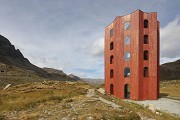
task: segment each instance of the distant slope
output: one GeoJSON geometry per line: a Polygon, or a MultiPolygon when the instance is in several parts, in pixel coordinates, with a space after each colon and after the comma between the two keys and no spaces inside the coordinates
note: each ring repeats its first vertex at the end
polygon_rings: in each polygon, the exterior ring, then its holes
{"type": "Polygon", "coordinates": [[[9,65],[1,63],[0,64],[0,89],[3,89],[7,84],[11,84],[12,86],[24,83],[40,82],[46,80],[48,80],[44,78],[39,76],[36,72],[30,70],[26,70],[21,68],[9,65]]]}
{"type": "Polygon", "coordinates": [[[83,81],[89,83],[90,84],[97,85],[104,84],[104,79],[100,79],[90,78],[83,78],[83,81]]]}
{"type": "Polygon", "coordinates": [[[68,75],[66,74],[61,70],[59,70],[51,68],[43,68],[43,71],[44,69],[47,73],[51,74],[52,79],[58,80],[69,81],[75,81],[82,80],[80,78],[72,74],[68,75]]]}
{"type": "Polygon", "coordinates": [[[167,63],[160,65],[160,79],[163,80],[176,80],[180,79],[180,58],[179,60],[172,62],[167,63]]]}

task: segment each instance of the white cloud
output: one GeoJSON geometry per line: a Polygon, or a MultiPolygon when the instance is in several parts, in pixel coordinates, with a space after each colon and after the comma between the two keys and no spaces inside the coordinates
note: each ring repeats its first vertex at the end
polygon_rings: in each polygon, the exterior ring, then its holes
{"type": "MultiPolygon", "coordinates": [[[[0,8],[1,21],[0,24],[0,33],[9,39],[16,48],[20,49],[24,56],[28,58],[32,63],[40,67],[51,67],[55,68],[60,69],[67,73],[72,73],[80,76],[81,77],[91,77],[95,78],[99,77],[104,78],[104,60],[103,56],[104,50],[104,41],[102,37],[104,34],[104,27],[113,21],[115,16],[128,14],[137,9],[141,9],[147,12],[154,11],[158,11],[158,17],[161,22],[161,25],[166,24],[169,20],[173,18],[177,15],[180,8],[176,2],[148,2],[149,6],[154,6],[152,7],[147,7],[147,2],[143,2],[139,4],[139,2],[127,2],[125,5],[123,1],[114,1],[109,4],[108,0],[94,4],[93,1],[84,1],[82,0],[80,4],[74,1],[43,2],[43,0],[35,1],[24,1],[26,2],[10,1],[5,0],[1,1],[0,8]],[[124,6],[118,7],[123,3],[124,6]],[[164,6],[159,8],[159,5],[164,6]],[[126,6],[131,6],[130,8],[126,6]]],[[[180,54],[173,51],[179,50],[178,45],[178,41],[171,43],[169,43],[173,41],[166,40],[169,35],[167,35],[166,29],[169,30],[168,25],[162,28],[162,48],[168,46],[172,46],[171,49],[176,49],[172,51],[166,48],[162,49],[162,53],[163,57],[168,57],[161,60],[162,61],[169,61],[169,55],[165,52],[167,51],[173,52],[172,57],[180,54]]],[[[174,34],[175,38],[180,38],[176,31],[180,31],[178,26],[177,20],[174,24],[169,25],[170,26],[174,25],[175,28],[172,27],[170,32],[174,34]]]]}
{"type": "Polygon", "coordinates": [[[160,64],[163,64],[168,62],[172,62],[177,60],[180,59],[180,57],[170,58],[164,57],[160,59],[160,64]]]}
{"type": "Polygon", "coordinates": [[[93,45],[91,49],[91,54],[94,56],[103,56],[104,54],[104,38],[103,38],[96,40],[93,44],[93,45]]]}
{"type": "Polygon", "coordinates": [[[161,57],[171,58],[180,57],[180,51],[179,53],[180,49],[180,27],[179,20],[180,22],[180,17],[177,17],[177,18],[170,22],[163,28],[161,28],[160,33],[160,39],[161,37],[160,42],[161,42],[160,45],[161,57]]]}

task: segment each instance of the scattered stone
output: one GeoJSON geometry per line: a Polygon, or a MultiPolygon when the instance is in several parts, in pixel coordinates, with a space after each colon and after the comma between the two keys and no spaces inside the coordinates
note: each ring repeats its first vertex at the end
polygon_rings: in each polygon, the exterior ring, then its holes
{"type": "Polygon", "coordinates": [[[76,83],[77,82],[66,81],[67,84],[72,85],[76,83]]]}
{"type": "Polygon", "coordinates": [[[101,97],[99,97],[99,100],[105,103],[110,105],[114,108],[122,108],[122,106],[116,104],[101,97]]]}
{"type": "Polygon", "coordinates": [[[98,91],[100,93],[104,95],[106,95],[106,93],[104,89],[103,88],[99,88],[98,91]]]}
{"type": "Polygon", "coordinates": [[[2,90],[5,90],[11,86],[11,84],[10,84],[6,85],[6,87],[2,90]]]}
{"type": "Polygon", "coordinates": [[[155,113],[155,109],[153,105],[154,104],[148,104],[148,109],[149,109],[154,113],[155,113]]]}
{"type": "Polygon", "coordinates": [[[95,90],[93,89],[89,89],[86,96],[89,97],[91,97],[95,95],[95,90]]]}
{"type": "Polygon", "coordinates": [[[69,98],[71,99],[67,99],[66,102],[73,102],[73,99],[69,98]]]}
{"type": "Polygon", "coordinates": [[[86,120],[94,120],[94,118],[90,116],[91,117],[87,117],[86,120]]]}

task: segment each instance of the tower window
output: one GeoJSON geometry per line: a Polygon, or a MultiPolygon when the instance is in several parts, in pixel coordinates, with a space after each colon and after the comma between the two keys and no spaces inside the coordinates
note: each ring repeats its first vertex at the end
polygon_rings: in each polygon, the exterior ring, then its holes
{"type": "Polygon", "coordinates": [[[144,60],[148,60],[148,51],[146,49],[144,52],[144,60]]]}
{"type": "Polygon", "coordinates": [[[124,70],[124,77],[130,77],[130,68],[128,67],[127,66],[124,70]]]}
{"type": "Polygon", "coordinates": [[[114,93],[114,88],[113,84],[110,84],[110,94],[113,95],[114,93]]]}
{"type": "Polygon", "coordinates": [[[110,72],[110,78],[113,78],[113,69],[111,69],[110,72]]]}
{"type": "Polygon", "coordinates": [[[110,37],[114,36],[113,35],[114,31],[112,28],[110,31],[110,37]]]}
{"type": "Polygon", "coordinates": [[[129,45],[130,43],[130,36],[126,36],[124,39],[124,43],[125,45],[129,45]]]}
{"type": "Polygon", "coordinates": [[[144,77],[148,77],[148,67],[144,67],[144,77]]]}
{"type": "Polygon", "coordinates": [[[113,64],[113,55],[111,55],[110,58],[110,64],[113,64]]]}
{"type": "Polygon", "coordinates": [[[114,45],[113,46],[113,42],[111,42],[110,45],[110,50],[112,50],[114,45]]]}
{"type": "Polygon", "coordinates": [[[125,61],[131,60],[130,59],[130,52],[125,52],[124,57],[125,61]]]}
{"type": "Polygon", "coordinates": [[[144,35],[144,44],[148,44],[148,35],[144,35]]]}
{"type": "Polygon", "coordinates": [[[124,89],[124,98],[129,99],[130,97],[130,88],[129,84],[125,84],[124,89]]]}
{"type": "Polygon", "coordinates": [[[144,21],[144,28],[148,28],[148,20],[146,18],[144,21]]]}
{"type": "Polygon", "coordinates": [[[130,29],[130,21],[126,21],[128,22],[125,22],[124,26],[124,30],[126,30],[130,29]]]}

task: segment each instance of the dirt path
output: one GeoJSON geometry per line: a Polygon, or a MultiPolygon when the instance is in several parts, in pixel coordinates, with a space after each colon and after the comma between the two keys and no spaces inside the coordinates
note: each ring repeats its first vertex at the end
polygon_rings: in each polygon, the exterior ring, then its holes
{"type": "Polygon", "coordinates": [[[137,104],[142,104],[146,106],[149,106],[147,105],[152,104],[156,110],[157,109],[162,110],[162,111],[178,115],[179,117],[180,115],[180,100],[174,100],[165,98],[161,98],[157,100],[152,100],[138,101],[130,101],[132,102],[139,103],[137,104]]]}
{"type": "MultiPolygon", "coordinates": [[[[116,104],[113,102],[107,100],[101,97],[96,98],[95,96],[94,98],[91,98],[95,100],[100,100],[100,101],[113,107],[114,108],[118,108],[116,109],[121,108],[123,107],[116,104]]],[[[94,96],[95,94],[95,90],[93,89],[89,89],[86,96],[89,97],[89,98],[94,96]]]]}

